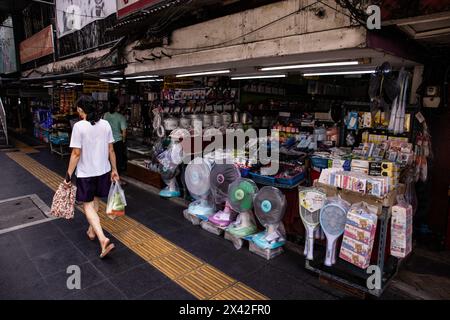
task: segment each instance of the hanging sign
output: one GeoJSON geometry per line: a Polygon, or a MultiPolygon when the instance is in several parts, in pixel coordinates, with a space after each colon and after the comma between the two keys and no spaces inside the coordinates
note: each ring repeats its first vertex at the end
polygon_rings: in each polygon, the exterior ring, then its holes
{"type": "Polygon", "coordinates": [[[81,29],[85,26],[94,21],[101,19],[103,19],[116,12],[116,2],[112,0],[56,0],[57,33],[59,38],[81,29]]]}
{"type": "Polygon", "coordinates": [[[165,0],[116,0],[117,2],[117,16],[119,19],[129,15],[147,7],[155,5],[164,1],[165,0]]]}
{"type": "Polygon", "coordinates": [[[109,84],[104,82],[92,80],[84,80],[83,83],[83,91],[84,93],[101,92],[107,92],[109,88],[109,84]]]}
{"type": "Polygon", "coordinates": [[[22,64],[54,53],[53,33],[53,29],[52,25],[50,25],[20,43],[20,61],[22,64]]]}

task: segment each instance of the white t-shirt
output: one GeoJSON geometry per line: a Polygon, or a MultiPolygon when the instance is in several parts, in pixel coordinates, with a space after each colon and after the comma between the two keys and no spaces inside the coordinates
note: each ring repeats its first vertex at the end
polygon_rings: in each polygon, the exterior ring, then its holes
{"type": "Polygon", "coordinates": [[[84,119],[76,123],[73,128],[70,145],[71,148],[81,148],[81,156],[76,169],[76,176],[81,178],[88,177],[94,177],[103,175],[111,170],[111,165],[109,161],[109,144],[114,142],[111,126],[107,121],[101,119],[101,120],[94,125],[84,119]]]}

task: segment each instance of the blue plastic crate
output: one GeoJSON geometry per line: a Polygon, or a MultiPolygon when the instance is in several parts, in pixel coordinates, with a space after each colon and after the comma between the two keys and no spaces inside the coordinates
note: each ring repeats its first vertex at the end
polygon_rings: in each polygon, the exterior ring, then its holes
{"type": "Polygon", "coordinates": [[[291,186],[296,184],[303,180],[305,177],[305,173],[303,172],[296,175],[291,178],[276,178],[276,181],[277,183],[291,186]]]}
{"type": "Polygon", "coordinates": [[[261,175],[254,172],[249,172],[250,177],[254,180],[255,183],[258,183],[268,185],[272,185],[276,183],[276,181],[275,177],[261,175]]]}

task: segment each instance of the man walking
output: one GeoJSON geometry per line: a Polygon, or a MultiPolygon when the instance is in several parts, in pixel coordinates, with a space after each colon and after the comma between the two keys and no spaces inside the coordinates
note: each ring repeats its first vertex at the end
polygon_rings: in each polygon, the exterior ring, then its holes
{"type": "Polygon", "coordinates": [[[126,148],[125,144],[126,140],[126,135],[127,123],[125,117],[117,111],[119,103],[117,97],[113,96],[109,101],[109,112],[106,112],[104,116],[104,120],[108,121],[111,127],[113,133],[114,141],[114,149],[117,159],[117,166],[119,175],[123,173],[126,169],[126,148]]]}

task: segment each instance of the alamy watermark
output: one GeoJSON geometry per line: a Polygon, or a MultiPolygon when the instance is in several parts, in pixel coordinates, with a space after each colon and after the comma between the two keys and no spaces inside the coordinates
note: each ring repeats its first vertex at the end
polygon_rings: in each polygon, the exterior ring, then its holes
{"type": "Polygon", "coordinates": [[[70,275],[67,279],[66,282],[67,289],[72,290],[76,289],[80,290],[81,288],[81,270],[79,266],[77,265],[71,265],[67,267],[66,273],[70,275]]]}
{"type": "Polygon", "coordinates": [[[366,12],[368,15],[366,22],[367,27],[369,30],[373,30],[377,29],[377,30],[381,29],[381,8],[377,5],[369,5],[366,10],[366,12]]]}
{"type": "Polygon", "coordinates": [[[376,265],[370,265],[367,269],[366,271],[370,276],[367,278],[366,285],[369,290],[381,290],[382,282],[382,273],[380,268],[376,265]]]}

